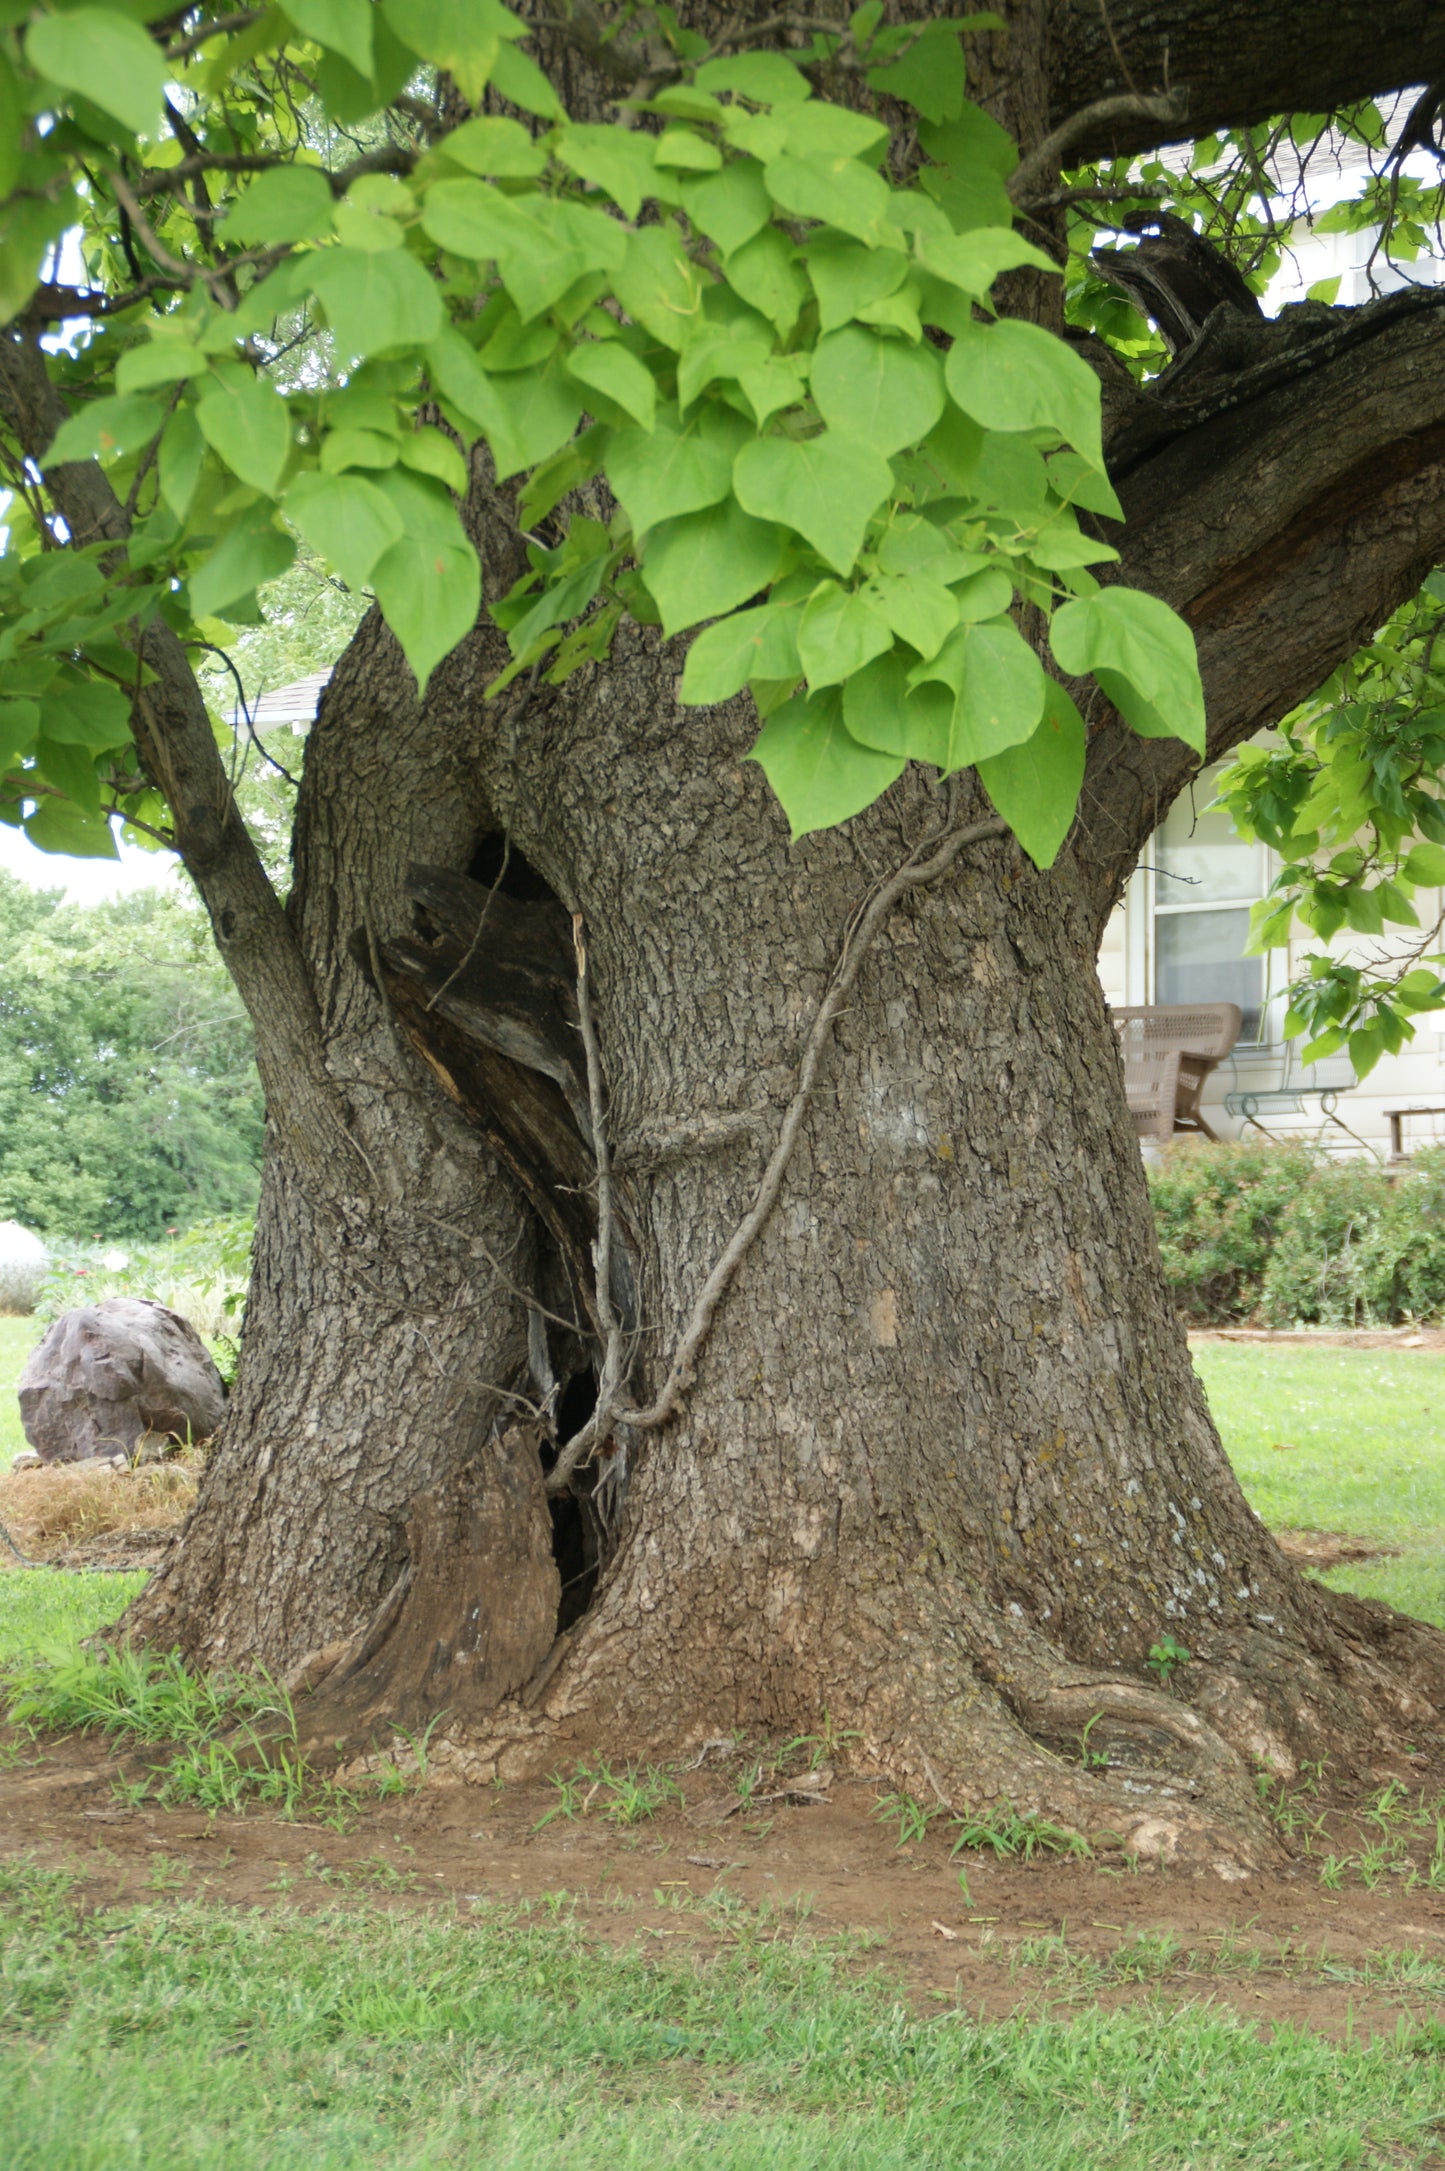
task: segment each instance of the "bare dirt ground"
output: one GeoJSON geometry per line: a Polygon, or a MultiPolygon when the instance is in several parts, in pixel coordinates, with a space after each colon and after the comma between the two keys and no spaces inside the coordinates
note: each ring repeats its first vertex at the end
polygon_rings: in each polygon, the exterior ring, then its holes
{"type": "MultiPolygon", "coordinates": [[[[349,1902],[407,1910],[483,1900],[518,1906],[572,1906],[597,1940],[705,1955],[727,1940],[730,1909],[764,1910],[779,1932],[853,1939],[859,1966],[884,1966],[920,2006],[947,2001],[989,2018],[1161,1995],[1172,2002],[1208,1998],[1261,2025],[1288,2023],[1358,2040],[1445,2018],[1445,1894],[1386,1874],[1376,1889],[1323,1889],[1317,1855],[1238,1884],[1132,1869],[1120,1860],[998,1860],[975,1851],[951,1860],[946,1819],[905,1847],[878,1814],[879,1784],[840,1773],[817,1802],[783,1801],[716,1819],[734,1794],[728,1753],[680,1777],[685,1799],[628,1828],[597,1814],[560,1815],[554,1786],[473,1787],[434,1782],[368,1812],[342,1833],[323,1823],[123,1805],[112,1786],[161,1760],[155,1749],[111,1760],[102,1741],[74,1737],[0,1774],[0,1858],[23,1854],[76,1875],[88,1905],[146,1902],[159,1893],[241,1907],[329,1908],[349,1902]]],[[[1334,1819],[1330,1836],[1348,1845],[1346,1822],[1334,1819]]]]}
{"type": "MultiPolygon", "coordinates": [[[[116,1791],[167,1760],[159,1747],[115,1755],[99,1736],[36,1744],[0,1729],[0,1858],[23,1854],[76,1875],[90,1906],[189,1896],[238,1907],[376,1905],[410,1910],[482,1899],[524,1907],[571,1905],[598,1940],[708,1953],[726,1939],[729,1909],[765,1910],[785,1937],[803,1923],[813,1935],[855,1940],[859,1966],[883,1965],[921,2006],[955,2002],[986,2017],[1159,1995],[1175,2001],[1209,1998],[1262,2025],[1287,2022],[1357,2039],[1445,2017],[1445,1890],[1409,1882],[1409,1866],[1380,1871],[1373,1891],[1351,1870],[1334,1891],[1320,1881],[1326,1855],[1357,1856],[1383,1829],[1310,1801],[1325,1817],[1312,1853],[1238,1884],[1131,1867],[1120,1858],[1004,1860],[973,1850],[952,1860],[950,1820],[937,1815],[920,1838],[897,1845],[898,1824],[879,1817],[880,1783],[842,1771],[805,1794],[738,1807],[737,1777],[767,1744],[716,1745],[700,1766],[674,1767],[682,1796],[633,1826],[608,1821],[606,1790],[575,1788],[570,1815],[552,1784],[475,1787],[437,1779],[336,1829],[324,1822],[127,1806],[116,1791]]],[[[30,1558],[66,1566],[154,1567],[194,1498],[195,1472],[173,1464],[131,1473],[30,1472],[0,1479],[0,1516],[30,1558]]],[[[1331,1533],[1295,1532],[1281,1540],[1300,1562],[1321,1566],[1369,1550],[1331,1533]]],[[[1399,1776],[1414,1796],[1445,1797],[1445,1773],[1420,1760],[1399,1776]]],[[[1428,1868],[1429,1838],[1412,1837],[1418,1875],[1428,1868]]],[[[1398,1343],[1397,1336],[1335,1336],[1334,1342],[1398,1343]]]]}

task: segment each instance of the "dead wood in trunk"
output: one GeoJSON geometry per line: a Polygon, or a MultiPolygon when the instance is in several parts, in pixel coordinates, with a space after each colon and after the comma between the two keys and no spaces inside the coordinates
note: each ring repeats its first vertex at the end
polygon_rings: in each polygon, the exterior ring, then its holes
{"type": "Polygon", "coordinates": [[[304,1670],[304,1686],[325,1691],[324,1723],[314,1707],[308,1714],[312,1730],[327,1740],[336,1726],[362,1734],[385,1725],[423,1726],[444,1714],[452,1724],[477,1724],[533,1680],[555,1641],[562,1585],[553,1553],[553,1528],[542,1487],[539,1428],[522,1425],[475,1439],[467,1459],[442,1482],[414,1499],[406,1533],[408,1565],[374,1617],[349,1644],[321,1656],[331,1663],[304,1670]]]}

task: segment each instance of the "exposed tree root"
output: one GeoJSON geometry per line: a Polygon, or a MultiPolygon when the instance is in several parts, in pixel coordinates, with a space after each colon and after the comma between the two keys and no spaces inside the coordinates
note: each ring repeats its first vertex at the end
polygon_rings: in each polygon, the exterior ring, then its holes
{"type": "MultiPolygon", "coordinates": [[[[1341,1777],[1366,1774],[1436,1727],[1445,1668],[1445,1636],[1369,1603],[1325,1596],[1322,1651],[1263,1636],[1233,1664],[1191,1663],[1177,1694],[1145,1678],[1074,1663],[1034,1630],[963,1585],[927,1579],[908,1591],[836,1598],[778,1648],[731,1651],[699,1624],[694,1648],[665,1647],[647,1615],[626,1614],[616,1591],[565,1635],[551,1640],[535,1510],[512,1521],[532,1529],[532,1551],[513,1542],[515,1585],[490,1574],[485,1600],[466,1575],[476,1513],[448,1495],[422,1502],[413,1525],[417,1581],[392,1598],[353,1646],[333,1657],[300,1711],[306,1740],[331,1743],[398,1720],[439,1719],[430,1754],[439,1772],[460,1780],[531,1777],[585,1753],[679,1759],[732,1727],[788,1735],[828,1730],[842,1761],[923,1803],[974,1816],[1002,1813],[1041,1819],[1101,1850],[1233,1881],[1277,1863],[1284,1850],[1260,1802],[1259,1775],[1292,1776],[1306,1755],[1328,1760],[1341,1777]]],[[[515,1481],[539,1498],[536,1460],[517,1433],[507,1449],[515,1481]]]]}

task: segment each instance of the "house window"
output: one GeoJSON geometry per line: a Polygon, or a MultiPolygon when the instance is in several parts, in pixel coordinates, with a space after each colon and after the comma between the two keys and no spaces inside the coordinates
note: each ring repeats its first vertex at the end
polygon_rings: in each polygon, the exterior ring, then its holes
{"type": "Polygon", "coordinates": [[[1203,812],[1213,794],[1216,770],[1205,771],[1175,804],[1153,841],[1153,1001],[1164,1004],[1231,1001],[1242,1011],[1241,1042],[1261,1040],[1267,990],[1264,958],[1246,955],[1251,904],[1264,893],[1265,871],[1262,847],[1239,838],[1224,812],[1203,812]]]}

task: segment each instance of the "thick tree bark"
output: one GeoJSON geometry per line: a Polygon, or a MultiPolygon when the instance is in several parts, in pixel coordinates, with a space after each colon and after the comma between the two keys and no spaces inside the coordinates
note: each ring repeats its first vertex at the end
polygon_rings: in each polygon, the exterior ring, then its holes
{"type": "Polygon", "coordinates": [[[1109,100],[1112,110],[1101,114],[1071,142],[1070,157],[1079,161],[1142,152],[1168,142],[1203,137],[1219,129],[1259,125],[1284,112],[1316,113],[1440,80],[1445,71],[1445,18],[1433,0],[1336,0],[1326,9],[1305,0],[1262,7],[1249,0],[1048,0],[1050,120],[1056,123],[1109,100]],[[1180,117],[1172,126],[1147,110],[1145,98],[1167,88],[1178,93],[1180,117]],[[1116,101],[1132,93],[1139,100],[1134,112],[1119,112],[1116,101]]]}
{"type": "Polygon", "coordinates": [[[405,871],[414,858],[467,865],[485,817],[467,735],[417,703],[414,682],[378,618],[371,617],[333,680],[308,746],[288,928],[316,993],[318,1060],[345,1113],[349,1159],[341,1170],[314,1169],[290,1129],[272,1114],[239,1384],[192,1532],[145,1594],[134,1624],[147,1637],[179,1641],[209,1662],[261,1662],[281,1670],[362,1628],[407,1564],[405,1531],[415,1503],[480,1456],[525,1367],[526,1326],[503,1283],[533,1276],[530,1232],[481,1142],[431,1086],[389,1009],[377,1001],[353,941],[406,925],[405,871]]]}
{"type": "MultiPolygon", "coordinates": [[[[1082,819],[1057,870],[1040,877],[1008,839],[981,839],[888,918],[838,1025],[776,1208],[725,1297],[682,1407],[655,1429],[612,1423],[598,1462],[553,1502],[549,1558],[541,1492],[553,1419],[575,1428],[606,1340],[607,1304],[586,1284],[598,1209],[585,1066],[564,976],[570,913],[586,935],[618,1198],[616,1301],[639,1403],[657,1393],[705,1279],[749,1207],[796,1082],[802,1045],[859,903],[935,825],[989,812],[912,771],[868,816],[797,848],[747,751],[757,724],[745,702],[702,716],[675,706],[680,653],[630,631],[607,666],[511,706],[481,700],[497,654],[483,633],[445,666],[419,710],[390,641],[372,620],[339,673],[309,747],[288,926],[315,1005],[315,1056],[342,1125],[335,1181],[281,1115],[273,1127],[240,1391],[189,1533],[132,1621],[205,1659],[260,1660],[311,1685],[316,1735],[444,1711],[440,1754],[464,1775],[536,1768],[570,1742],[669,1750],[732,1725],[810,1730],[824,1711],[915,1792],[1012,1802],[1232,1872],[1267,1850],[1250,1771],[1325,1755],[1349,1771],[1432,1725],[1445,1689],[1445,1638],[1301,1583],[1245,1504],[1218,1443],[1160,1276],[1146,1192],[1093,956],[1115,890],[1192,764],[1175,742],[1138,742],[1096,704],[1082,819]],[[1175,1696],[1150,1682],[1146,1653],[1168,1631],[1194,1653],[1175,1696]],[[525,934],[537,995],[530,1055],[511,972],[525,934]],[[1085,1772],[1077,1739],[1096,1712],[1112,1771],[1085,1772]]],[[[1282,714],[1410,590],[1444,543],[1445,370],[1438,312],[1425,306],[1331,315],[1310,338],[1233,359],[1191,353],[1147,396],[1123,388],[1109,415],[1128,514],[1121,577],[1169,597],[1198,628],[1216,752],[1282,714]]],[[[1092,12],[1040,2],[1012,10],[1027,64],[993,53],[990,96],[1029,146],[1110,87],[1092,12]]],[[[1414,76],[1361,11],[1346,6],[1318,74],[1317,102],[1414,76]]],[[[1223,6],[1111,10],[1119,36],[1180,35],[1199,112],[1232,17],[1223,6]]],[[[1251,23],[1257,95],[1275,103],[1275,20],[1251,23]]]]}

